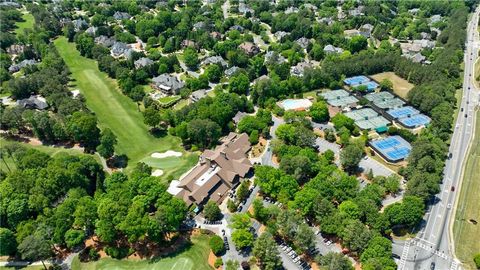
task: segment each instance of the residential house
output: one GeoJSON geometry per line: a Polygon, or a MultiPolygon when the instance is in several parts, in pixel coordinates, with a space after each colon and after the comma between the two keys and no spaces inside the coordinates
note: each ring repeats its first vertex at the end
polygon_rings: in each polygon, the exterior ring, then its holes
{"type": "Polygon", "coordinates": [[[230,27],[229,30],[236,30],[240,32],[243,32],[244,30],[245,29],[241,26],[237,25],[234,25],[230,27]]]}
{"type": "Polygon", "coordinates": [[[239,3],[238,8],[239,13],[240,13],[244,15],[248,14],[246,13],[254,14],[254,10],[249,7],[244,3],[239,3]]]}
{"type": "Polygon", "coordinates": [[[291,6],[287,8],[284,13],[286,14],[297,13],[299,12],[299,9],[297,7],[293,7],[291,6]]]}
{"type": "Polygon", "coordinates": [[[79,31],[84,29],[89,26],[88,25],[86,21],[82,19],[75,19],[77,20],[73,20],[72,23],[74,27],[74,31],[76,32],[80,32],[79,31]]]}
{"type": "Polygon", "coordinates": [[[167,74],[162,74],[158,76],[153,78],[152,81],[151,87],[162,92],[163,93],[167,95],[177,95],[184,86],[184,82],[179,80],[177,77],[167,74]]]}
{"type": "Polygon", "coordinates": [[[218,64],[225,68],[226,66],[227,68],[228,64],[221,56],[211,56],[206,58],[202,61],[202,65],[217,64],[218,64]]]}
{"type": "Polygon", "coordinates": [[[1,3],[0,1],[0,6],[10,7],[17,8],[21,8],[21,4],[18,3],[13,1],[2,1],[1,3]]]}
{"type": "Polygon", "coordinates": [[[184,39],[181,43],[181,47],[184,48],[185,48],[189,47],[194,48],[196,47],[196,43],[194,41],[185,39],[185,41],[184,39]]]}
{"type": "Polygon", "coordinates": [[[269,51],[265,54],[264,63],[273,64],[281,64],[286,62],[287,60],[286,58],[274,51],[269,51]]]}
{"type": "Polygon", "coordinates": [[[227,77],[231,77],[232,76],[238,72],[240,68],[236,66],[234,66],[230,68],[225,70],[225,72],[224,72],[227,77]]]}
{"type": "Polygon", "coordinates": [[[367,38],[370,38],[373,31],[374,27],[373,25],[367,23],[367,24],[362,25],[359,30],[361,35],[362,35],[367,38]]]}
{"type": "Polygon", "coordinates": [[[18,44],[14,44],[10,46],[6,50],[9,55],[18,55],[24,52],[25,48],[26,48],[25,45],[18,44]]]}
{"type": "Polygon", "coordinates": [[[310,44],[310,40],[304,37],[302,37],[298,39],[294,42],[297,44],[302,48],[305,49],[307,49],[310,44]]]}
{"type": "Polygon", "coordinates": [[[111,55],[116,58],[122,57],[129,58],[131,57],[131,54],[133,51],[128,44],[121,42],[114,42],[114,43],[111,49],[111,55]]]}
{"type": "Polygon", "coordinates": [[[290,70],[291,75],[299,77],[303,77],[304,73],[306,69],[312,68],[312,66],[310,63],[304,62],[299,62],[296,66],[292,66],[290,70]]]}
{"type": "Polygon", "coordinates": [[[331,17],[327,17],[323,18],[317,18],[317,21],[320,23],[324,23],[330,26],[331,25],[335,22],[334,21],[331,17]]]}
{"type": "Polygon", "coordinates": [[[217,40],[221,40],[223,37],[223,36],[220,32],[216,31],[212,32],[210,34],[211,37],[217,40]]]}
{"type": "Polygon", "coordinates": [[[10,73],[14,73],[20,71],[20,69],[21,69],[27,66],[35,65],[37,62],[33,59],[27,59],[22,61],[17,64],[14,64],[10,66],[8,70],[9,70],[10,73]]]}
{"type": "Polygon", "coordinates": [[[201,89],[196,91],[195,91],[191,93],[190,98],[190,99],[192,102],[196,102],[203,98],[207,96],[207,91],[205,89],[201,89]]]}
{"type": "Polygon", "coordinates": [[[236,124],[234,125],[238,125],[238,124],[244,117],[248,115],[247,113],[243,112],[239,112],[241,111],[237,112],[235,116],[232,119],[232,121],[236,124]]]}
{"type": "Polygon", "coordinates": [[[205,22],[201,21],[199,22],[198,22],[194,24],[193,25],[193,30],[196,31],[201,30],[206,28],[206,26],[205,22]]]}
{"type": "Polygon", "coordinates": [[[92,36],[96,36],[95,35],[98,28],[93,26],[90,27],[85,30],[85,34],[86,33],[92,36]]]}
{"type": "Polygon", "coordinates": [[[16,101],[17,105],[23,107],[23,108],[36,109],[43,110],[47,108],[48,106],[48,104],[45,98],[39,95],[33,95],[28,98],[19,100],[16,101]]]}
{"type": "Polygon", "coordinates": [[[222,140],[222,145],[218,146],[213,150],[205,150],[201,156],[198,164],[178,181],[172,181],[167,191],[171,194],[181,199],[189,206],[194,205],[200,207],[210,200],[220,204],[225,198],[228,192],[249,176],[252,170],[252,165],[246,155],[251,147],[246,133],[241,134],[231,133],[222,140]]]}
{"type": "Polygon", "coordinates": [[[289,35],[290,34],[284,31],[278,31],[274,33],[274,37],[278,40],[280,40],[285,37],[289,35]]]}
{"type": "Polygon", "coordinates": [[[417,53],[413,55],[410,54],[402,55],[406,58],[411,60],[412,62],[417,63],[423,63],[426,59],[427,58],[420,53],[417,53]]]}
{"type": "Polygon", "coordinates": [[[364,10],[364,6],[359,6],[355,8],[348,11],[348,13],[350,16],[355,17],[359,16],[364,15],[363,10],[364,10]]]}
{"type": "Polygon", "coordinates": [[[148,58],[144,57],[141,58],[135,61],[134,62],[135,69],[139,69],[144,67],[152,65],[154,62],[154,61],[148,58]]]}
{"type": "Polygon", "coordinates": [[[244,52],[250,56],[253,56],[259,53],[260,52],[260,48],[255,44],[251,42],[243,42],[243,43],[239,45],[239,48],[243,50],[244,52]]]}
{"type": "Polygon", "coordinates": [[[125,12],[116,11],[113,16],[113,17],[115,20],[119,20],[130,19],[131,17],[131,15],[125,12]]]}
{"type": "Polygon", "coordinates": [[[355,29],[351,29],[347,30],[344,30],[344,34],[346,38],[351,38],[355,36],[361,35],[361,32],[359,30],[355,29]]]}
{"type": "Polygon", "coordinates": [[[442,21],[442,16],[437,14],[438,15],[434,15],[430,17],[430,25],[438,22],[442,21]]]}
{"type": "Polygon", "coordinates": [[[323,50],[325,53],[326,54],[339,54],[343,53],[343,49],[338,47],[332,46],[334,45],[328,44],[330,45],[326,45],[323,50]]]}
{"type": "Polygon", "coordinates": [[[108,37],[104,35],[99,35],[101,36],[96,37],[94,41],[95,43],[96,44],[101,45],[108,48],[112,46],[115,42],[115,39],[110,37],[108,37]]]}
{"type": "Polygon", "coordinates": [[[304,4],[304,8],[307,9],[312,10],[310,11],[316,12],[318,9],[318,7],[309,3],[305,3],[307,4],[304,4]]]}

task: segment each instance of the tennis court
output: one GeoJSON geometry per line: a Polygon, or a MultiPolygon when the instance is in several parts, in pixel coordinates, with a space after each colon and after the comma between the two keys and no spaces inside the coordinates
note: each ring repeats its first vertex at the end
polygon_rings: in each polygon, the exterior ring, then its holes
{"type": "Polygon", "coordinates": [[[429,124],[431,120],[428,116],[422,114],[418,114],[411,117],[407,117],[399,119],[399,122],[403,125],[408,128],[413,128],[421,126],[425,126],[429,124]]]}
{"type": "Polygon", "coordinates": [[[353,96],[350,95],[350,93],[342,89],[338,89],[340,90],[335,90],[322,93],[320,95],[325,98],[328,104],[335,107],[344,107],[352,105],[357,103],[358,99],[353,96]]]}
{"type": "Polygon", "coordinates": [[[350,86],[354,85],[358,85],[370,81],[370,79],[365,76],[361,75],[360,76],[356,76],[347,78],[344,80],[344,83],[350,86]]]}
{"type": "Polygon", "coordinates": [[[365,108],[363,109],[355,110],[345,113],[346,116],[354,120],[354,121],[363,120],[367,120],[370,118],[376,117],[379,114],[370,108],[365,108]]]}
{"type": "Polygon", "coordinates": [[[378,140],[370,142],[370,144],[374,150],[378,152],[382,156],[391,162],[397,162],[406,159],[411,151],[411,145],[400,136],[396,135],[397,136],[390,136],[383,139],[378,140]]]}
{"type": "Polygon", "coordinates": [[[363,85],[367,87],[367,91],[370,92],[374,91],[379,85],[376,82],[372,81],[367,81],[369,82],[362,83],[359,85],[363,85]]]}
{"type": "Polygon", "coordinates": [[[419,114],[419,111],[414,108],[410,106],[406,106],[404,107],[393,109],[388,110],[387,113],[391,116],[396,119],[400,118],[409,117],[419,114]]]}
{"type": "Polygon", "coordinates": [[[363,130],[369,130],[376,129],[380,127],[384,127],[391,123],[387,119],[380,115],[371,108],[362,108],[364,109],[355,110],[345,113],[346,116],[354,120],[356,125],[363,130]]]}

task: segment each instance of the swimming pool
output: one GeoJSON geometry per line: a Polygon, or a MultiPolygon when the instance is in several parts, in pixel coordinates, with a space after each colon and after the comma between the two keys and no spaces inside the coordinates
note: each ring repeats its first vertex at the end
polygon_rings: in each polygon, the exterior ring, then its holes
{"type": "Polygon", "coordinates": [[[311,107],[312,106],[312,102],[308,99],[287,99],[278,103],[279,106],[285,110],[305,110],[311,107]]]}

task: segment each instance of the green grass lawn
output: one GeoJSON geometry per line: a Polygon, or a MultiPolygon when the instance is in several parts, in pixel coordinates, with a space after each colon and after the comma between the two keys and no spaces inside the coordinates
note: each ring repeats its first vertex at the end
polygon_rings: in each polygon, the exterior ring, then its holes
{"type": "Polygon", "coordinates": [[[477,111],[475,136],[468,154],[462,183],[457,207],[455,217],[453,229],[456,255],[464,265],[466,269],[476,269],[472,258],[475,254],[480,253],[480,224],[475,225],[468,221],[472,219],[480,223],[480,212],[478,209],[478,201],[480,190],[480,161],[480,112],[477,111]]]}
{"type": "MultiPolygon", "coordinates": [[[[72,155],[88,155],[93,157],[96,161],[100,163],[100,158],[96,155],[85,154],[84,152],[78,149],[70,148],[59,147],[40,145],[30,145],[32,144],[18,142],[4,139],[5,138],[0,138],[0,147],[4,147],[10,144],[19,144],[27,148],[30,148],[38,150],[47,154],[51,156],[54,156],[60,153],[66,153],[72,155]]],[[[2,170],[13,163],[14,162],[10,158],[6,158],[7,165],[6,166],[2,159],[2,162],[0,162],[0,167],[2,170]]]]}
{"type": "Polygon", "coordinates": [[[32,14],[28,13],[24,13],[22,16],[22,18],[24,21],[16,23],[17,28],[15,29],[15,33],[17,36],[22,33],[23,33],[23,30],[29,28],[33,29],[34,22],[34,18],[32,14]]]}
{"type": "MultiPolygon", "coordinates": [[[[184,151],[181,147],[179,138],[168,135],[160,138],[156,138],[150,134],[147,127],[143,122],[143,116],[138,110],[136,103],[121,93],[115,80],[108,78],[106,74],[99,71],[96,61],[81,56],[73,43],[69,43],[65,37],[61,37],[53,42],[72,73],[72,78],[75,80],[76,86],[86,98],[87,106],[97,115],[100,128],[110,128],[117,137],[118,143],[115,150],[119,154],[126,154],[129,158],[128,172],[137,162],[149,156],[154,152],[163,152],[169,150],[181,151],[184,155],[178,159],[174,172],[180,173],[179,168],[187,168],[194,165],[190,156],[191,154],[184,151]]],[[[173,168],[155,167],[165,171],[165,176],[169,175],[173,168]]],[[[154,167],[156,164],[148,164],[154,167]]]]}
{"type": "Polygon", "coordinates": [[[182,98],[179,96],[164,96],[166,97],[162,97],[157,100],[161,103],[162,103],[166,104],[180,99],[182,98]]]}
{"type": "Polygon", "coordinates": [[[209,237],[204,235],[195,237],[192,237],[192,242],[193,244],[181,252],[173,255],[157,259],[147,260],[119,260],[108,258],[100,259],[99,261],[86,263],[81,263],[76,257],[72,264],[72,270],[143,270],[209,270],[213,269],[208,264],[208,257],[210,250],[208,243],[209,237]]]}

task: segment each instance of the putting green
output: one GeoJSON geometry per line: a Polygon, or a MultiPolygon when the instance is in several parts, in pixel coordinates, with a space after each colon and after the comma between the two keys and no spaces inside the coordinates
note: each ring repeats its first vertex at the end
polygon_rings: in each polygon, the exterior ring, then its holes
{"type": "Polygon", "coordinates": [[[177,159],[174,164],[166,162],[167,167],[162,167],[163,163],[153,162],[149,159],[143,160],[152,167],[164,170],[165,173],[163,177],[173,174],[175,176],[179,175],[193,166],[196,162],[196,156],[185,152],[181,147],[179,138],[168,135],[160,138],[156,138],[149,133],[148,128],[143,122],[143,117],[137,106],[137,104],[121,93],[117,85],[116,81],[110,78],[104,73],[99,71],[96,61],[81,56],[76,48],[74,43],[69,43],[65,37],[60,37],[54,42],[57,49],[69,68],[75,81],[73,88],[78,88],[86,99],[87,106],[96,114],[101,128],[110,128],[117,137],[118,143],[115,150],[119,154],[126,154],[129,159],[127,173],[138,162],[156,152],[164,152],[168,150],[172,150],[182,152],[183,156],[177,159]]]}

